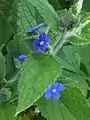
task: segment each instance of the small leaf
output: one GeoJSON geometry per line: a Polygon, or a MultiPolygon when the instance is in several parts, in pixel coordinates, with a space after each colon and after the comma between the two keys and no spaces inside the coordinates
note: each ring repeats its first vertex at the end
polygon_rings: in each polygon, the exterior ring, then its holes
{"type": "Polygon", "coordinates": [[[72,7],[73,13],[76,14],[77,17],[80,13],[83,5],[83,0],[77,0],[79,1],[75,3],[72,7]]]}
{"type": "Polygon", "coordinates": [[[68,40],[73,44],[77,44],[75,45],[79,44],[77,45],[81,44],[79,45],[88,44],[90,43],[90,37],[89,32],[90,34],[90,28],[89,30],[90,26],[90,19],[84,22],[85,23],[80,23],[79,27],[78,28],[74,28],[72,32],[70,33],[68,32],[67,36],[69,36],[68,40]],[[70,34],[71,34],[71,35],[70,36],[70,34]]]}

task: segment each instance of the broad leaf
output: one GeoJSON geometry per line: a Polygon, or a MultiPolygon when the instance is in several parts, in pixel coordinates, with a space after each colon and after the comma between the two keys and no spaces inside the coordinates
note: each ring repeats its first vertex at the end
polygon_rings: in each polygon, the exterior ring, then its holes
{"type": "Polygon", "coordinates": [[[42,98],[39,99],[36,104],[39,106],[41,113],[42,111],[42,116],[43,114],[45,118],[46,116],[47,120],[77,120],[75,118],[64,105],[59,99],[59,101],[55,100],[50,100],[52,99],[48,100],[47,100],[42,97],[42,98]]]}
{"type": "Polygon", "coordinates": [[[84,97],[82,93],[82,91],[80,91],[80,89],[76,87],[74,87],[66,89],[63,93],[62,91],[62,95],[61,99],[57,101],[53,100],[49,99],[51,100],[45,100],[44,98],[40,98],[37,102],[36,104],[37,104],[42,112],[42,113],[47,119],[48,120],[59,120],[57,119],[62,120],[90,120],[90,116],[89,111],[90,113],[90,107],[87,101],[84,97]]]}
{"type": "Polygon", "coordinates": [[[77,72],[80,67],[80,58],[78,52],[75,53],[74,49],[72,48],[74,47],[63,47],[63,48],[61,51],[60,49],[56,57],[57,62],[61,65],[59,66],[63,66],[61,67],[67,69],[71,71],[77,72]]]}
{"type": "Polygon", "coordinates": [[[16,118],[14,116],[16,108],[9,104],[5,104],[7,105],[1,105],[0,108],[0,118],[3,120],[16,120],[16,118]]]}
{"type": "Polygon", "coordinates": [[[31,26],[32,28],[32,24],[34,27],[36,25],[35,14],[35,8],[31,5],[33,4],[29,4],[31,3],[27,1],[29,0],[18,0],[16,4],[17,4],[17,12],[18,16],[17,21],[18,29],[17,30],[20,35],[20,33],[23,34],[21,33],[25,34],[28,30],[31,26]]]}
{"type": "Polygon", "coordinates": [[[84,97],[82,92],[79,88],[75,87],[74,88],[70,88],[63,92],[62,99],[61,100],[63,103],[71,113],[72,114],[73,114],[76,119],[77,120],[81,120],[79,119],[84,120],[90,120],[90,113],[89,115],[90,111],[90,106],[88,102],[84,97]]]}
{"type": "Polygon", "coordinates": [[[83,46],[73,46],[74,51],[79,53],[79,55],[81,59],[81,63],[80,68],[82,72],[86,75],[89,80],[90,80],[90,76],[89,78],[90,74],[90,58],[89,53],[90,49],[90,45],[85,45],[83,46]],[[83,51],[83,52],[82,53],[82,51],[83,51]]]}
{"type": "Polygon", "coordinates": [[[54,29],[57,30],[59,29],[59,18],[57,14],[53,8],[47,1],[43,0],[37,0],[39,1],[36,0],[27,0],[29,5],[29,1],[30,1],[30,2],[33,6],[37,6],[36,7],[39,11],[41,15],[50,27],[54,30],[54,29]]]}
{"type": "Polygon", "coordinates": [[[44,92],[52,83],[60,73],[60,69],[59,65],[55,62],[52,56],[50,56],[42,54],[31,54],[28,58],[24,64],[23,69],[21,73],[20,81],[19,86],[19,101],[18,105],[17,114],[29,107],[37,100],[42,96],[44,92]]]}
{"type": "Polygon", "coordinates": [[[14,57],[20,54],[23,54],[28,55],[30,52],[30,47],[29,49],[25,42],[27,42],[27,40],[25,40],[25,36],[19,35],[15,35],[14,40],[13,40],[9,42],[7,47],[9,52],[10,52],[10,54],[14,57]]]}

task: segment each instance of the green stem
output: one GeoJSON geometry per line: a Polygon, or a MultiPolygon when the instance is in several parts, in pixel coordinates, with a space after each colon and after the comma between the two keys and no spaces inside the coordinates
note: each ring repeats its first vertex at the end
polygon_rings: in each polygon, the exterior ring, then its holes
{"type": "Polygon", "coordinates": [[[34,39],[38,37],[39,35],[27,36],[26,34],[25,38],[26,40],[30,39],[34,39]]]}
{"type": "Polygon", "coordinates": [[[61,37],[55,44],[53,47],[53,56],[55,56],[60,49],[60,47],[61,49],[64,43],[65,43],[67,39],[64,39],[65,34],[66,36],[66,31],[65,29],[61,37]]]}
{"type": "Polygon", "coordinates": [[[14,83],[17,79],[18,80],[17,78],[19,77],[22,69],[21,67],[18,71],[17,69],[17,72],[13,75],[9,81],[6,81],[6,85],[4,86],[7,86],[14,83]]]}
{"type": "Polygon", "coordinates": [[[11,103],[19,99],[17,98],[19,97],[15,98],[9,101],[9,103],[11,103]]]}

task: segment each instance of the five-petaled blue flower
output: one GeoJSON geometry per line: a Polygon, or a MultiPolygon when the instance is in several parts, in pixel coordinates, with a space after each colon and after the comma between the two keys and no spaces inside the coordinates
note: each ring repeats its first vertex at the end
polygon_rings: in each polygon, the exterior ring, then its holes
{"type": "Polygon", "coordinates": [[[28,31],[28,32],[33,33],[37,33],[38,30],[43,28],[44,27],[46,23],[42,23],[33,28],[29,28],[28,31]]]}
{"type": "Polygon", "coordinates": [[[27,56],[26,56],[22,54],[17,56],[16,55],[16,59],[20,61],[23,61],[27,59],[27,56]]]}
{"type": "Polygon", "coordinates": [[[44,52],[47,50],[48,46],[48,45],[50,41],[51,40],[49,36],[47,36],[45,32],[43,32],[39,35],[39,39],[35,39],[33,42],[33,46],[35,49],[35,53],[37,53],[41,51],[45,51],[44,52]]]}
{"type": "Polygon", "coordinates": [[[57,100],[61,97],[60,92],[61,90],[62,92],[65,88],[63,85],[57,82],[54,82],[46,91],[44,97],[47,99],[51,98],[52,96],[52,98],[57,100]]]}

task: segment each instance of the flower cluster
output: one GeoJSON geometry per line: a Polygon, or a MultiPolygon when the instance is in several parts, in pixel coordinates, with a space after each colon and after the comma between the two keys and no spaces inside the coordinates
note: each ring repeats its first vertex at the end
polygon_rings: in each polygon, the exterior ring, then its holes
{"type": "Polygon", "coordinates": [[[54,82],[46,91],[44,95],[45,98],[48,99],[52,98],[58,100],[61,96],[60,92],[64,90],[65,88],[63,85],[57,82],[54,82]]]}
{"type": "MultiPolygon", "coordinates": [[[[34,49],[35,49],[34,53],[37,53],[41,51],[45,52],[48,48],[48,45],[50,41],[51,40],[49,36],[47,36],[45,32],[41,32],[39,35],[39,38],[34,40],[32,46],[33,44],[34,49]]],[[[46,23],[42,23],[33,28],[29,28],[28,31],[28,32],[33,33],[38,33],[39,30],[43,28],[44,28],[44,27],[46,23]]],[[[26,56],[22,54],[17,56],[16,55],[16,59],[23,62],[25,59],[26,61],[27,56],[26,56]]]]}
{"type": "MultiPolygon", "coordinates": [[[[34,40],[32,46],[33,44],[34,49],[35,49],[34,53],[39,53],[41,51],[45,52],[48,48],[48,45],[50,41],[51,40],[49,36],[46,36],[48,35],[44,32],[42,32],[39,34],[39,38],[34,40]]],[[[46,23],[42,23],[38,25],[34,28],[30,28],[29,27],[28,32],[37,33],[38,33],[39,30],[43,28],[44,28],[44,27],[46,23]]]]}
{"type": "MultiPolygon", "coordinates": [[[[35,53],[37,53],[41,51],[45,52],[48,48],[49,43],[51,40],[52,39],[48,36],[47,35],[45,32],[41,32],[39,35],[39,38],[35,39],[32,44],[35,50],[35,53]]],[[[54,82],[46,91],[44,95],[45,98],[48,99],[52,98],[56,100],[58,100],[61,96],[60,92],[64,90],[65,88],[63,85],[58,82],[54,82]]],[[[40,24],[34,28],[29,28],[28,32],[37,33],[39,33],[37,31],[42,28],[44,27],[45,23],[42,23],[40,24]]],[[[27,56],[26,56],[22,54],[17,56],[16,55],[16,59],[17,59],[22,62],[27,59],[27,56]]]]}

